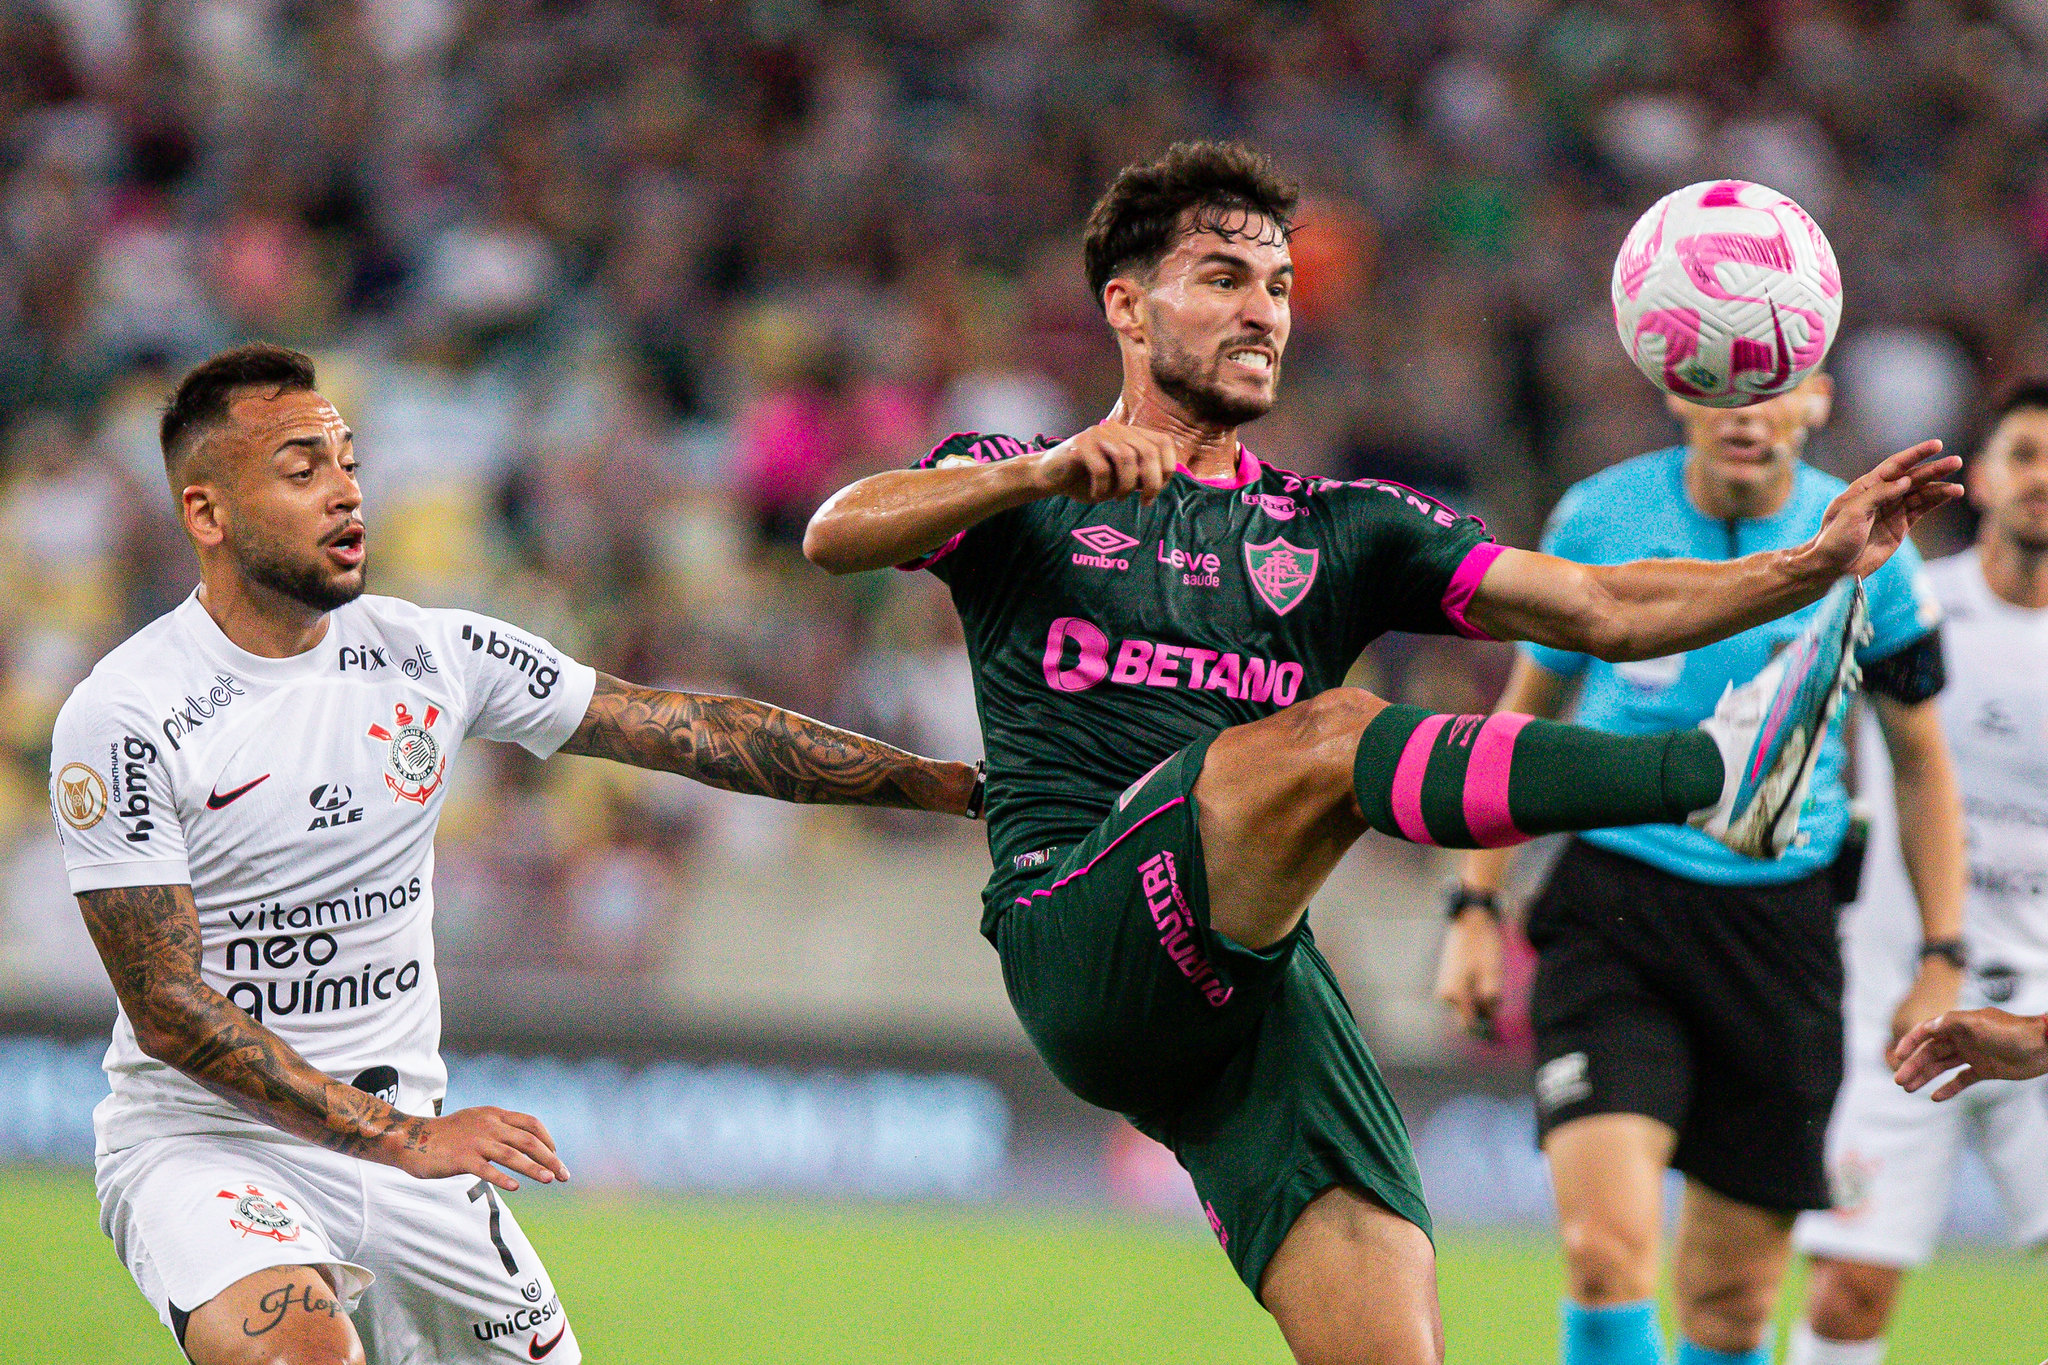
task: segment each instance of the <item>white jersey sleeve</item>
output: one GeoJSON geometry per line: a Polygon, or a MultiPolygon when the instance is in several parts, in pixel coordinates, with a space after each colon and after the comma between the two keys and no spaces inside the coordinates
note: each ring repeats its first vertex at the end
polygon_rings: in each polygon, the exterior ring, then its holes
{"type": "Polygon", "coordinates": [[[76,689],[59,714],[52,740],[50,800],[73,894],[114,887],[191,883],[186,844],[169,772],[155,736],[156,722],[146,698],[118,674],[96,674],[76,689]]]}
{"type": "Polygon", "coordinates": [[[562,654],[548,642],[496,619],[464,611],[434,612],[445,634],[442,657],[451,661],[468,701],[468,737],[517,743],[542,759],[552,755],[574,732],[585,716],[595,686],[596,670],[562,654]]]}

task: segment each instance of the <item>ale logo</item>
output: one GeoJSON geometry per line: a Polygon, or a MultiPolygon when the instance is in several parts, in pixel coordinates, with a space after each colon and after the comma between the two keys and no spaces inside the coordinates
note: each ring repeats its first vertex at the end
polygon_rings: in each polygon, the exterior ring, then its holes
{"type": "Polygon", "coordinates": [[[1246,543],[1244,551],[1249,577],[1259,596],[1276,614],[1284,616],[1301,604],[1315,578],[1319,561],[1319,550],[1299,548],[1280,537],[1263,544],[1246,543]]]}

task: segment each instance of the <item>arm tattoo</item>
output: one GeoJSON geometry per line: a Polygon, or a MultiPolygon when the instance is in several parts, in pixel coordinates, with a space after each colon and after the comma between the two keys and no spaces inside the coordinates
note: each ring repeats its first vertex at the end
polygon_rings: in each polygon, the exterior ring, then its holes
{"type": "Polygon", "coordinates": [[[157,885],[88,891],[77,896],[89,930],[143,1049],[266,1123],[343,1154],[378,1160],[394,1135],[404,1147],[416,1149],[426,1141],[426,1123],[315,1069],[284,1041],[201,980],[201,931],[189,887],[157,885]]]}
{"type": "Polygon", "coordinates": [[[868,805],[964,813],[976,776],[971,765],[930,760],[787,711],[744,698],[663,691],[639,687],[601,673],[585,719],[560,751],[606,758],[635,766],[681,774],[720,788],[794,802],[868,805]]]}

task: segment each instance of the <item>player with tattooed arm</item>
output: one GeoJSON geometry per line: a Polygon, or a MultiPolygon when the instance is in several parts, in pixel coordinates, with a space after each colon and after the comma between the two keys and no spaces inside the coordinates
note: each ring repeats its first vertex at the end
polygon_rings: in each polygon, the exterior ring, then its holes
{"type": "Polygon", "coordinates": [[[441,1114],[445,1083],[431,925],[434,838],[452,752],[470,736],[518,743],[537,755],[588,754],[779,799],[978,813],[976,768],[930,761],[750,700],[647,690],[600,674],[500,620],[364,595],[366,547],[353,439],[303,355],[260,343],[221,353],[186,376],[165,409],[160,430],[169,481],[202,569],[195,594],[109,654],[66,702],[53,735],[52,800],[72,886],[121,1005],[105,1064],[111,1092],[95,1111],[101,1223],[146,1296],[196,1364],[581,1359],[552,1282],[498,1192],[569,1177],[539,1119],[486,1106],[441,1114]]]}
{"type": "Polygon", "coordinates": [[[1235,144],[1189,143],[1121,172],[1090,214],[1084,245],[1089,283],[1122,355],[1122,397],[1106,420],[1061,443],[968,433],[948,439],[914,469],[876,474],[834,495],[809,524],[805,552],[825,569],[927,568],[948,584],[965,628],[988,758],[992,876],[982,917],[1022,1024],[1051,1069],[1082,1099],[1127,1115],[1186,1165],[1221,1245],[1301,1361],[1423,1365],[1442,1356],[1428,1215],[1405,1129],[1306,922],[1309,900],[1365,829],[1443,846],[1505,845],[1549,831],[1688,819],[1745,851],[1769,857],[1793,838],[1815,737],[1840,697],[1863,607],[1856,578],[1884,564],[1919,514],[1959,494],[1933,442],[1896,454],[1836,498],[1804,544],[1718,563],[1678,559],[1590,567],[1496,545],[1478,522],[1398,484],[1305,477],[1268,464],[1240,444],[1239,428],[1272,408],[1290,329],[1292,190],[1259,154],[1235,144]],[[1438,716],[1340,685],[1363,646],[1389,629],[1537,641],[1612,658],[1649,658],[1700,645],[1821,602],[1794,658],[1698,728],[1623,737],[1526,717],[1438,716]]]}

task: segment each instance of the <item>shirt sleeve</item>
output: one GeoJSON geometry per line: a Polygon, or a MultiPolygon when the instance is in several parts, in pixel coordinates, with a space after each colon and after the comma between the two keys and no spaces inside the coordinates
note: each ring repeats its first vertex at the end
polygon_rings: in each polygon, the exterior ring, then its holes
{"type": "MultiPolygon", "coordinates": [[[[1589,549],[1584,543],[1583,520],[1578,514],[1581,498],[1576,487],[1567,492],[1554,509],[1547,523],[1539,545],[1540,552],[1576,562],[1588,562],[1589,549]]],[[[1530,642],[1521,642],[1518,647],[1525,656],[1550,672],[1569,678],[1581,675],[1591,662],[1589,655],[1530,642]]]]}
{"type": "MultiPolygon", "coordinates": [[[[1034,446],[1009,436],[966,432],[950,435],[909,467],[916,469],[948,468],[992,463],[1030,452],[1034,446]]],[[[948,584],[959,569],[983,556],[993,537],[1000,534],[999,526],[1013,515],[1015,508],[962,530],[934,549],[896,567],[905,571],[928,570],[948,584]]]]}
{"type": "Polygon", "coordinates": [[[1355,589],[1361,613],[1371,615],[1376,629],[1491,639],[1468,619],[1467,611],[1485,573],[1501,551],[1479,518],[1461,515],[1440,501],[1400,484],[1378,480],[1359,480],[1348,487],[1347,496],[1338,502],[1340,545],[1346,538],[1365,571],[1355,589]]]}
{"type": "Polygon", "coordinates": [[[152,716],[145,697],[128,685],[95,674],[75,691],[60,713],[52,737],[50,802],[73,894],[116,887],[190,884],[185,838],[168,771],[151,728],[152,716]]]}
{"type": "Polygon", "coordinates": [[[468,612],[439,612],[449,636],[443,654],[455,660],[468,702],[466,736],[519,744],[540,758],[549,757],[572,735],[585,716],[595,687],[596,670],[559,653],[549,642],[495,619],[468,612]]]}

